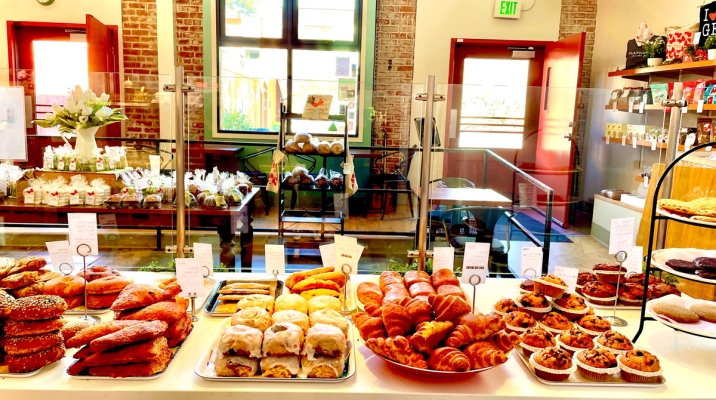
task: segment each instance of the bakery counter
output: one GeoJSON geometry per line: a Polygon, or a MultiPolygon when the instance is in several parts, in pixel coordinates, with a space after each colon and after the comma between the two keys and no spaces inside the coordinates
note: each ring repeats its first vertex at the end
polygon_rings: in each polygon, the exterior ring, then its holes
{"type": "MultiPolygon", "coordinates": [[[[460,380],[432,379],[408,374],[395,370],[364,347],[360,339],[356,341],[357,371],[354,377],[340,383],[283,383],[267,381],[263,383],[206,381],[194,373],[197,362],[222,320],[199,313],[195,328],[163,375],[154,380],[80,380],[69,377],[64,371],[73,359],[67,357],[30,378],[7,378],[0,380],[0,391],[2,399],[63,400],[122,400],[130,398],[136,400],[256,399],[267,400],[331,400],[350,399],[355,400],[450,399],[586,399],[714,399],[711,378],[716,374],[716,341],[697,337],[674,331],[656,322],[649,322],[636,346],[652,352],[660,358],[666,383],[656,388],[559,387],[545,385],[537,381],[515,355],[500,367],[460,380]]],[[[518,281],[514,279],[491,279],[477,289],[477,309],[487,312],[505,289],[518,287],[518,281]]],[[[632,338],[638,326],[638,311],[619,311],[617,315],[627,320],[629,326],[616,329],[632,338]]],[[[153,282],[159,275],[152,273],[127,273],[138,282],[153,282]]],[[[377,276],[355,276],[354,281],[377,280],[377,276]]],[[[217,274],[217,279],[224,279],[231,274],[217,274]]],[[[112,318],[110,313],[101,316],[104,321],[112,318]]],[[[465,287],[468,294],[472,294],[472,288],[465,287]]],[[[605,310],[596,310],[601,314],[606,314],[605,310]]]]}

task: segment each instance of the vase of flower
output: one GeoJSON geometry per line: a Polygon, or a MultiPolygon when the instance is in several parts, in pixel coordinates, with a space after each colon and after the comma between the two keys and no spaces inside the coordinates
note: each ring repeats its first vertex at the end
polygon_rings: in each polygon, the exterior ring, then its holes
{"type": "Polygon", "coordinates": [[[93,127],[76,129],[75,133],[77,136],[74,148],[76,157],[79,159],[86,159],[88,160],[95,157],[98,148],[96,144],[95,136],[99,128],[100,127],[97,126],[93,127]]]}

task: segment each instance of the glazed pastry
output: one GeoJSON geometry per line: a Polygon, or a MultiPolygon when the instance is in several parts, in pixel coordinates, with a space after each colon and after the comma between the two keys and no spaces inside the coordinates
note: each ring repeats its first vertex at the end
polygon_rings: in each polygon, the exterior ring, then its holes
{"type": "Polygon", "coordinates": [[[341,330],[333,325],[321,324],[316,324],[308,330],[306,337],[305,346],[302,354],[306,355],[309,360],[315,360],[316,356],[335,357],[342,357],[346,352],[346,341],[345,336],[341,330]]]}
{"type": "Polygon", "coordinates": [[[304,314],[308,314],[308,301],[299,295],[297,294],[284,294],[276,298],[274,306],[274,312],[286,310],[294,310],[300,312],[304,314]]]}
{"type": "Polygon", "coordinates": [[[299,282],[312,276],[335,271],[335,267],[321,267],[310,270],[299,271],[293,273],[286,279],[285,284],[290,290],[299,282]]]}
{"type": "Polygon", "coordinates": [[[353,318],[354,323],[358,329],[362,339],[366,341],[371,338],[385,338],[387,334],[384,327],[383,322],[381,318],[371,317],[363,313],[358,313],[353,318]]]}
{"type": "Polygon", "coordinates": [[[264,332],[263,347],[263,354],[268,357],[270,356],[277,357],[293,355],[299,355],[304,343],[304,331],[295,324],[287,322],[275,324],[264,332]]]}
{"type": "Polygon", "coordinates": [[[434,316],[437,321],[453,321],[465,314],[471,311],[470,305],[462,298],[454,296],[434,295],[429,295],[429,301],[432,307],[434,316]]]}
{"type": "Polygon", "coordinates": [[[470,370],[471,363],[469,358],[462,352],[456,348],[448,347],[442,347],[431,352],[428,360],[428,364],[432,370],[462,372],[470,370]]]}
{"type": "Polygon", "coordinates": [[[382,305],[375,303],[371,303],[364,306],[365,312],[372,317],[375,317],[382,318],[382,305]]]}
{"type": "Polygon", "coordinates": [[[449,285],[460,286],[460,283],[458,279],[452,271],[448,269],[442,269],[432,273],[431,282],[434,288],[438,288],[443,285],[449,285]]]}
{"type": "Polygon", "coordinates": [[[383,299],[383,293],[379,286],[374,283],[370,282],[363,282],[358,285],[356,290],[356,294],[359,301],[365,305],[373,303],[381,304],[383,299]]]}
{"type": "Polygon", "coordinates": [[[227,328],[222,335],[219,344],[217,351],[222,354],[233,356],[237,355],[255,358],[260,358],[262,355],[263,334],[260,330],[246,326],[240,325],[235,325],[227,328]]]}
{"type": "Polygon", "coordinates": [[[430,276],[424,271],[407,271],[403,277],[405,286],[409,289],[414,284],[420,282],[431,283],[430,276]]]}
{"type": "Polygon", "coordinates": [[[512,299],[501,299],[493,306],[494,310],[504,314],[515,311],[519,311],[519,307],[516,304],[512,299]]]}
{"type": "Polygon", "coordinates": [[[487,338],[487,342],[491,343],[495,348],[503,352],[508,352],[521,343],[521,338],[519,334],[513,332],[509,333],[503,331],[499,331],[487,338]]]}
{"type": "Polygon", "coordinates": [[[231,321],[231,325],[242,325],[255,328],[263,332],[273,324],[272,318],[266,310],[260,307],[249,307],[235,313],[232,317],[231,321]]]}
{"type": "Polygon", "coordinates": [[[346,318],[340,313],[334,310],[327,309],[329,310],[320,310],[313,313],[309,316],[311,326],[315,326],[317,324],[327,324],[335,326],[339,328],[347,336],[350,328],[350,324],[346,318]]]}
{"type": "Polygon", "coordinates": [[[504,352],[498,349],[490,342],[476,342],[464,348],[464,352],[470,360],[471,365],[471,369],[480,369],[503,364],[507,361],[507,357],[504,352]]]}
{"type": "Polygon", "coordinates": [[[410,343],[417,351],[428,354],[441,342],[445,339],[453,327],[453,323],[449,321],[442,322],[438,321],[432,321],[423,323],[418,326],[417,331],[410,338],[410,343]]]}
{"type": "Polygon", "coordinates": [[[450,296],[455,296],[463,298],[464,300],[468,300],[464,292],[461,287],[452,285],[443,285],[438,288],[437,293],[441,295],[450,296]]]}
{"type": "Polygon", "coordinates": [[[301,328],[304,332],[304,333],[308,331],[310,326],[309,317],[305,314],[295,310],[284,310],[275,312],[272,316],[273,322],[275,324],[285,322],[289,322],[294,324],[301,328]]]}
{"type": "Polygon", "coordinates": [[[214,364],[215,371],[217,376],[230,377],[254,377],[258,371],[259,359],[240,356],[228,356],[222,353],[219,353],[214,364]]]}
{"type": "Polygon", "coordinates": [[[432,294],[436,294],[435,290],[431,284],[426,282],[418,282],[409,287],[409,293],[410,297],[424,296],[428,296],[432,294]]]}
{"type": "Polygon", "coordinates": [[[382,291],[385,292],[385,286],[392,284],[398,284],[403,285],[403,279],[398,272],[391,271],[385,271],[380,274],[379,281],[379,286],[382,291]]]}
{"type": "Polygon", "coordinates": [[[369,338],[365,343],[370,350],[377,354],[395,361],[402,364],[417,368],[424,369],[428,369],[428,364],[422,355],[414,350],[409,341],[405,337],[399,336],[395,338],[369,338]]]}
{"type": "Polygon", "coordinates": [[[283,356],[279,357],[269,356],[261,359],[260,364],[262,372],[262,376],[276,378],[290,378],[299,374],[300,372],[300,360],[298,356],[283,356]]]}
{"type": "Polygon", "coordinates": [[[403,307],[397,304],[389,303],[382,306],[382,319],[388,335],[389,337],[402,336],[412,328],[412,321],[411,317],[403,307]]]}
{"type": "Polygon", "coordinates": [[[424,322],[432,321],[432,309],[428,301],[408,297],[404,297],[397,303],[404,307],[412,319],[412,324],[415,328],[424,322]]]}
{"type": "Polygon", "coordinates": [[[408,290],[401,284],[392,284],[386,286],[384,292],[383,304],[392,303],[398,303],[402,298],[406,297],[410,297],[408,290]]]}
{"type": "Polygon", "coordinates": [[[310,299],[308,302],[309,315],[317,311],[322,310],[330,309],[334,310],[338,312],[342,312],[342,308],[341,301],[335,297],[329,296],[318,296],[310,299]]]}
{"type": "Polygon", "coordinates": [[[505,324],[501,317],[495,314],[487,314],[489,315],[467,313],[457,320],[455,329],[449,334],[446,340],[446,345],[450,347],[454,347],[458,348],[477,341],[482,341],[499,331],[505,328],[505,324]]]}
{"type": "Polygon", "coordinates": [[[301,359],[301,367],[304,375],[309,378],[335,379],[341,376],[345,367],[345,359],[343,356],[335,357],[316,356],[313,360],[304,355],[301,359]]]}
{"type": "Polygon", "coordinates": [[[329,280],[318,279],[313,276],[296,283],[291,290],[292,292],[297,294],[305,291],[317,289],[322,289],[331,290],[337,292],[341,292],[341,286],[337,283],[333,281],[329,280]]]}

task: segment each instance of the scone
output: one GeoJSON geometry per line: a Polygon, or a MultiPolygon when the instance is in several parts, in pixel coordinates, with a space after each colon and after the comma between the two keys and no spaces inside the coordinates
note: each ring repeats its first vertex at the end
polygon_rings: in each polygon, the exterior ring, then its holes
{"type": "Polygon", "coordinates": [[[308,301],[300,295],[296,294],[284,294],[275,299],[274,311],[293,310],[300,312],[304,314],[308,314],[308,301]]]}
{"type": "Polygon", "coordinates": [[[215,371],[217,376],[228,377],[252,377],[256,375],[259,363],[258,359],[241,356],[227,356],[219,352],[214,365],[215,371]]]}
{"type": "Polygon", "coordinates": [[[285,322],[289,322],[294,324],[300,327],[305,333],[309,330],[309,317],[304,313],[294,310],[283,310],[274,312],[273,316],[272,316],[274,324],[279,323],[285,322]]]}
{"type": "Polygon", "coordinates": [[[231,319],[231,325],[242,325],[255,328],[263,332],[273,324],[272,318],[268,312],[264,308],[258,307],[249,307],[236,312],[231,319]]]}
{"type": "Polygon", "coordinates": [[[264,332],[263,349],[263,354],[267,357],[271,356],[276,357],[294,355],[299,356],[303,346],[305,337],[303,330],[295,324],[288,322],[276,323],[264,332]]]}

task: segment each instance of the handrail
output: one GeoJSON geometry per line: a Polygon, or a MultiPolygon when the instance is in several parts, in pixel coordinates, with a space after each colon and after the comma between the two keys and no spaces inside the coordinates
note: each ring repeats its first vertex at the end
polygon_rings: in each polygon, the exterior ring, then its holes
{"type": "Polygon", "coordinates": [[[505,160],[501,157],[492,151],[487,149],[484,149],[486,153],[514,172],[521,176],[526,180],[534,184],[544,191],[549,194],[553,194],[554,190],[545,184],[523,171],[519,168],[505,160]]]}

